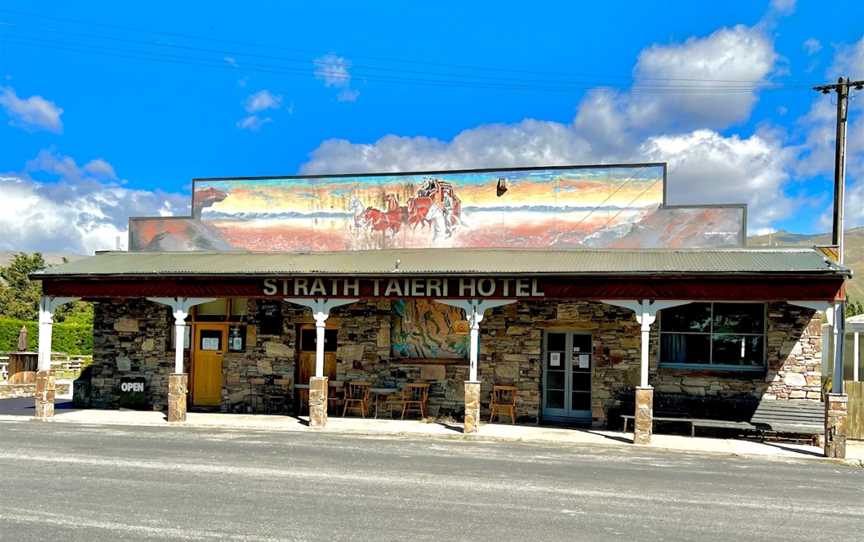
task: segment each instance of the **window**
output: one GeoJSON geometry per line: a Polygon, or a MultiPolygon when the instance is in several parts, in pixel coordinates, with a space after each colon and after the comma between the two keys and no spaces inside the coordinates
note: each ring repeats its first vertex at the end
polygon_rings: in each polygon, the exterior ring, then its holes
{"type": "Polygon", "coordinates": [[[199,321],[225,322],[224,321],[236,322],[245,320],[247,313],[247,298],[221,298],[195,306],[194,320],[199,321]]]}
{"type": "Polygon", "coordinates": [[[705,367],[735,370],[759,370],[765,368],[765,305],[758,303],[693,303],[662,310],[660,316],[660,366],[683,367],[705,367]]]}

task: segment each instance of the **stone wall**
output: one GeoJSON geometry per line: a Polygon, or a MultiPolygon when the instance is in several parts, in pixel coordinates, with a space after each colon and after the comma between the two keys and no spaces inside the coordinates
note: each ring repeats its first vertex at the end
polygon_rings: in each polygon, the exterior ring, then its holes
{"type": "MultiPolygon", "coordinates": [[[[543,331],[557,329],[591,333],[593,349],[592,424],[603,426],[620,411],[631,408],[634,390],[639,380],[640,336],[633,312],[593,301],[522,301],[489,311],[481,324],[479,370],[483,419],[487,419],[492,385],[507,384],[518,387],[517,412],[520,421],[534,422],[541,416],[542,364],[543,331]]],[[[767,372],[750,374],[658,368],[658,323],[651,329],[650,382],[655,388],[655,402],[661,405],[669,399],[716,398],[726,400],[742,397],[756,399],[820,398],[820,322],[812,310],[772,302],[767,308],[767,372]]],[[[399,387],[410,381],[430,382],[430,414],[461,416],[464,409],[464,382],[468,377],[468,361],[421,361],[395,360],[390,357],[391,306],[388,300],[364,301],[334,309],[328,324],[338,328],[337,380],[367,379],[377,385],[399,387]]],[[[167,401],[167,377],[174,367],[169,338],[174,322],[167,308],[141,299],[96,303],[91,402],[94,407],[115,407],[114,390],[121,376],[146,376],[148,397],[153,409],[163,409],[167,401]]],[[[281,335],[259,334],[259,301],[250,299],[245,324],[253,330],[245,352],[224,354],[221,410],[235,412],[261,412],[264,393],[286,392],[289,406],[294,401],[292,384],[297,371],[297,326],[312,322],[310,310],[285,303],[282,307],[283,325],[281,335]],[[268,377],[282,381],[282,385],[259,383],[268,377]]]]}
{"type": "MultiPolygon", "coordinates": [[[[36,383],[24,384],[20,384],[0,383],[0,399],[19,398],[23,398],[34,397],[36,392],[36,383]]],[[[65,395],[69,393],[70,382],[57,382],[55,390],[56,395],[65,395]]]]}
{"type": "Polygon", "coordinates": [[[174,351],[169,349],[170,335],[174,329],[172,316],[168,307],[141,299],[124,299],[94,303],[94,335],[93,362],[89,369],[90,390],[89,405],[98,408],[113,408],[117,406],[115,388],[119,386],[120,378],[128,376],[143,376],[145,380],[145,391],[148,402],[155,411],[167,408],[168,375],[174,370],[174,351]]]}
{"type": "Polygon", "coordinates": [[[479,371],[484,417],[487,412],[489,398],[493,384],[515,385],[518,389],[517,412],[519,420],[536,421],[541,415],[541,395],[543,370],[542,357],[543,334],[546,329],[558,329],[592,334],[593,362],[592,387],[592,420],[595,425],[604,425],[609,407],[614,404],[616,395],[626,389],[633,389],[638,382],[639,366],[639,328],[632,313],[624,309],[600,303],[587,301],[548,301],[544,302],[528,301],[493,309],[481,324],[481,351],[479,371]]]}
{"type": "MultiPolygon", "coordinates": [[[[245,324],[254,330],[255,342],[247,342],[245,352],[227,352],[223,357],[223,381],[221,410],[227,412],[262,412],[264,408],[264,394],[285,393],[288,405],[294,402],[293,385],[295,375],[295,361],[297,348],[296,337],[297,324],[313,322],[310,311],[301,307],[286,303],[282,305],[283,328],[281,334],[277,335],[260,334],[259,304],[261,300],[249,299],[245,324]],[[283,383],[255,383],[270,377],[283,383]]],[[[247,332],[247,339],[251,336],[247,332]]]]}

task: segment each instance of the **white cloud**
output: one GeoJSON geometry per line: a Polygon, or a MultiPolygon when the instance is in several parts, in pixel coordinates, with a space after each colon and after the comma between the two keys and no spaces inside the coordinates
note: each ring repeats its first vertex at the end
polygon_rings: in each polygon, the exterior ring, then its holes
{"type": "Polygon", "coordinates": [[[40,96],[36,95],[26,98],[20,98],[11,87],[0,86],[0,106],[10,118],[9,124],[30,131],[44,130],[59,133],[63,130],[61,117],[63,110],[54,103],[40,96]]]}
{"type": "MultiPolygon", "coordinates": [[[[801,176],[819,175],[832,176],[834,169],[834,152],[837,118],[836,95],[815,94],[809,111],[798,121],[807,136],[802,148],[803,156],[796,168],[801,176]]],[[[860,182],[864,183],[864,116],[856,105],[855,96],[859,99],[864,96],[864,92],[852,90],[853,96],[849,110],[849,120],[846,132],[846,170],[851,183],[860,182]]],[[[838,47],[831,67],[826,74],[827,79],[834,81],[840,75],[864,73],[864,37],[856,43],[838,47]]],[[[864,219],[858,222],[864,224],[864,219]]]]}
{"type": "MultiPolygon", "coordinates": [[[[243,107],[248,114],[237,122],[236,126],[241,129],[251,131],[258,131],[265,125],[274,121],[271,117],[259,115],[262,111],[281,109],[283,99],[281,95],[274,95],[268,89],[263,89],[248,96],[243,107]]],[[[293,102],[288,109],[289,114],[293,114],[293,102]]]]}
{"type": "Polygon", "coordinates": [[[326,87],[346,87],[350,84],[351,76],[349,69],[351,65],[350,61],[333,53],[330,53],[318,58],[313,61],[314,67],[314,76],[318,79],[323,80],[326,87]]]}
{"type": "Polygon", "coordinates": [[[759,29],[739,25],[732,28],[722,28],[705,37],[691,38],[680,44],[654,45],[641,52],[634,70],[635,85],[629,96],[624,97],[622,112],[630,125],[641,129],[663,126],[690,129],[704,127],[721,129],[748,119],[756,102],[758,89],[765,84],[775,65],[777,57],[770,39],[759,29]]]}
{"type": "Polygon", "coordinates": [[[241,129],[252,131],[257,131],[267,124],[273,122],[273,119],[269,117],[261,117],[257,115],[248,115],[237,122],[236,126],[241,129]]]}
{"type": "Polygon", "coordinates": [[[794,157],[794,150],[786,147],[769,133],[756,134],[748,138],[742,138],[736,135],[725,137],[711,130],[699,130],[685,134],[650,137],[639,147],[637,157],[650,161],[667,161],[670,169],[668,191],[670,204],[748,203],[748,221],[751,229],[768,227],[776,221],[790,216],[798,204],[784,195],[783,187],[790,177],[788,169],[794,157]]]}
{"type": "Polygon", "coordinates": [[[372,144],[354,144],[344,140],[328,140],[316,149],[303,169],[305,173],[385,172],[421,170],[626,162],[664,161],[669,163],[669,204],[748,203],[750,210],[749,225],[753,228],[768,227],[774,220],[789,217],[796,204],[783,194],[783,185],[789,180],[788,167],[792,152],[767,134],[754,135],[748,138],[726,137],[712,130],[698,130],[681,134],[652,136],[631,147],[621,147],[612,152],[605,146],[599,155],[590,141],[573,125],[527,119],[515,124],[485,125],[463,131],[450,141],[421,137],[386,136],[372,144]]]}
{"type": "Polygon", "coordinates": [[[97,177],[105,179],[116,179],[117,177],[116,173],[112,165],[103,159],[98,158],[86,163],[83,170],[97,177]]]}
{"type": "Polygon", "coordinates": [[[819,52],[822,48],[822,43],[817,39],[813,38],[809,38],[803,42],[802,45],[803,48],[808,55],[813,55],[819,52]]]}
{"type": "Polygon", "coordinates": [[[352,78],[350,70],[351,62],[344,57],[331,53],[317,58],[313,61],[314,68],[313,73],[316,79],[323,80],[325,87],[332,88],[342,89],[337,95],[337,101],[344,102],[352,102],[356,101],[360,94],[357,90],[350,88],[352,78]]]}
{"type": "Polygon", "coordinates": [[[781,15],[788,15],[794,12],[796,7],[796,0],[771,0],[771,9],[781,15]]]}
{"type": "Polygon", "coordinates": [[[860,40],[852,44],[839,46],[836,52],[833,64],[829,71],[828,75],[836,81],[837,77],[842,76],[848,76],[857,79],[864,78],[864,36],[860,40]]]}
{"type": "Polygon", "coordinates": [[[250,95],[245,102],[245,109],[249,114],[271,109],[277,109],[281,106],[282,96],[272,94],[268,89],[264,89],[250,95]]]}
{"type": "Polygon", "coordinates": [[[670,203],[749,203],[751,230],[769,227],[773,221],[790,216],[797,203],[784,195],[783,186],[789,179],[788,167],[795,153],[784,146],[781,139],[768,131],[747,137],[721,135],[718,130],[749,118],[760,86],[772,72],[777,58],[770,40],[758,29],[739,26],[720,29],[704,38],[691,38],[680,44],[650,46],[640,54],[634,70],[634,88],[623,92],[600,88],[587,94],[582,100],[571,124],[530,119],[512,124],[487,124],[464,130],[449,141],[425,137],[386,136],[369,145],[337,139],[324,141],[301,169],[306,173],[385,172],[416,170],[653,161],[669,161],[670,203]],[[740,92],[711,92],[716,85],[744,87],[740,92]]]}
{"type": "Polygon", "coordinates": [[[126,246],[128,220],[129,216],[151,216],[159,214],[188,214],[188,196],[157,191],[127,189],[113,182],[107,182],[92,175],[93,163],[100,163],[95,169],[103,176],[107,170],[103,166],[111,166],[105,160],[97,159],[80,168],[71,157],[57,155],[50,151],[43,151],[36,159],[29,162],[25,172],[0,174],[0,198],[11,212],[0,213],[0,231],[5,232],[0,238],[0,250],[37,250],[47,252],[69,252],[87,254],[100,249],[114,249],[119,236],[122,248],[126,246]],[[33,177],[48,174],[52,180],[39,180],[33,177]]]}
{"type": "MultiPolygon", "coordinates": [[[[272,118],[258,114],[271,109],[278,109],[282,107],[282,96],[272,93],[268,90],[264,89],[249,95],[243,107],[250,114],[237,121],[236,126],[242,130],[248,130],[251,132],[256,132],[265,126],[264,125],[273,122],[272,118]]],[[[294,114],[294,105],[292,102],[288,108],[288,115],[294,114]]]]}
{"type": "Polygon", "coordinates": [[[238,65],[236,58],[231,56],[224,56],[223,59],[225,63],[233,67],[237,67],[238,65]]]}

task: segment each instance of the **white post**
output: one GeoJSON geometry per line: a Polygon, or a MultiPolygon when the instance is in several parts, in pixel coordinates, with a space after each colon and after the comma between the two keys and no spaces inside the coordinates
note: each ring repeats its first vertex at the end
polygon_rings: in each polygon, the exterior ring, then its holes
{"type": "Polygon", "coordinates": [[[49,371],[51,367],[52,336],[53,326],[53,316],[56,308],[63,304],[80,299],[73,297],[64,297],[42,296],[40,300],[39,311],[39,325],[38,344],[37,371],[49,371]]]}
{"type": "Polygon", "coordinates": [[[169,306],[172,310],[172,314],[174,318],[175,342],[175,369],[174,374],[184,374],[184,360],[185,322],[193,306],[203,304],[214,300],[216,298],[199,298],[173,297],[171,298],[148,298],[149,301],[169,306]]]}
{"type": "Polygon", "coordinates": [[[52,342],[53,316],[53,310],[49,309],[44,297],[41,303],[40,301],[39,316],[38,349],[38,354],[37,371],[46,371],[50,370],[52,342]]]}
{"type": "Polygon", "coordinates": [[[476,382],[478,378],[479,336],[479,324],[483,319],[486,310],[497,307],[515,303],[517,300],[487,300],[467,299],[463,300],[449,299],[436,299],[435,301],[455,307],[459,308],[464,310],[470,327],[469,360],[469,378],[471,382],[476,382]]]}
{"type": "Polygon", "coordinates": [[[324,376],[324,349],[326,322],[332,309],[341,306],[355,303],[359,300],[355,298],[351,299],[285,298],[284,301],[294,304],[310,308],[316,323],[316,354],[315,377],[320,378],[324,376]]]}
{"type": "Polygon", "coordinates": [[[656,318],[656,313],[649,312],[647,300],[642,302],[641,316],[637,315],[637,319],[641,325],[641,352],[640,375],[640,387],[644,388],[649,386],[648,380],[649,368],[650,327],[654,322],[656,318]]]}
{"type": "Polygon", "coordinates": [[[675,300],[653,301],[645,299],[641,300],[603,300],[600,302],[634,311],[637,322],[641,325],[641,346],[640,369],[640,387],[649,387],[648,378],[650,339],[650,326],[655,322],[657,313],[663,309],[675,307],[695,302],[691,300],[675,300]]]}
{"type": "Polygon", "coordinates": [[[316,323],[316,347],[315,370],[315,376],[319,378],[324,377],[324,355],[325,339],[326,321],[329,317],[329,313],[325,312],[312,313],[316,323]]]}
{"type": "Polygon", "coordinates": [[[179,374],[184,373],[184,353],[185,331],[186,326],[185,321],[189,313],[181,308],[176,308],[173,310],[175,333],[175,374],[179,374]]]}
{"type": "Polygon", "coordinates": [[[35,398],[35,418],[44,420],[53,416],[54,412],[55,387],[54,378],[51,373],[52,334],[53,328],[53,315],[57,307],[65,303],[79,299],[70,297],[41,296],[39,306],[39,318],[38,349],[35,398]]]}
{"type": "Polygon", "coordinates": [[[184,371],[184,357],[185,321],[190,311],[193,306],[213,301],[215,298],[196,298],[175,297],[171,298],[148,298],[149,301],[169,306],[172,310],[172,314],[174,318],[175,348],[175,359],[174,372],[168,375],[168,407],[167,420],[170,423],[186,421],[188,385],[188,376],[184,371]]]}
{"type": "Polygon", "coordinates": [[[469,362],[469,377],[472,382],[476,382],[478,379],[478,367],[479,345],[479,325],[483,318],[483,313],[479,313],[474,310],[469,317],[470,329],[469,362]]]}
{"type": "Polygon", "coordinates": [[[834,354],[833,356],[834,364],[832,380],[832,393],[838,394],[842,394],[844,385],[843,378],[843,368],[844,360],[843,351],[845,336],[844,311],[844,304],[839,302],[834,305],[833,331],[834,337],[834,354]]]}
{"type": "Polygon", "coordinates": [[[465,408],[463,430],[464,434],[472,434],[479,431],[480,415],[480,386],[478,371],[479,345],[479,325],[483,318],[486,310],[497,307],[515,303],[515,299],[505,300],[489,300],[467,299],[463,300],[451,299],[435,299],[440,303],[463,309],[470,326],[469,361],[469,380],[464,382],[465,390],[464,396],[465,408]]]}
{"type": "Polygon", "coordinates": [[[859,366],[860,362],[859,339],[859,332],[855,331],[853,335],[853,380],[857,383],[859,380],[859,366]]]}

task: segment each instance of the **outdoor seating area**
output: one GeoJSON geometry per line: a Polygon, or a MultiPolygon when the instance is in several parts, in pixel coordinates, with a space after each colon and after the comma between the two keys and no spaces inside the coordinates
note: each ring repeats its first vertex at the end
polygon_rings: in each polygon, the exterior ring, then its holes
{"type": "MultiPolygon", "coordinates": [[[[368,380],[328,380],[328,415],[342,417],[405,419],[423,419],[429,417],[429,399],[431,384],[427,382],[409,382],[399,386],[391,382],[375,382],[368,380]]],[[[249,379],[249,391],[241,397],[235,408],[229,408],[229,412],[260,412],[266,414],[282,414],[309,415],[309,382],[292,383],[290,378],[263,377],[249,379]]],[[[496,385],[482,402],[489,405],[489,423],[496,421],[515,424],[517,419],[516,408],[517,387],[510,385],[496,385]]]]}

